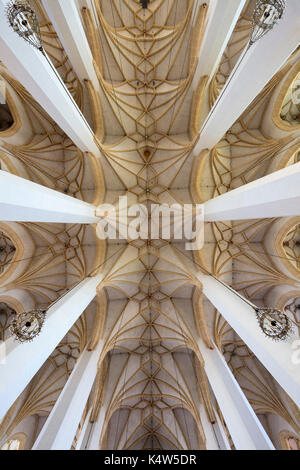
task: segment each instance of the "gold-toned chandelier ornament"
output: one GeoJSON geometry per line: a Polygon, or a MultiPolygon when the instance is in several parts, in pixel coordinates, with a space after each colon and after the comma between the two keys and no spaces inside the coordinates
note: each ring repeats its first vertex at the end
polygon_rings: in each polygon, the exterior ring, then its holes
{"type": "Polygon", "coordinates": [[[261,330],[265,335],[267,337],[276,341],[284,341],[288,339],[293,330],[293,323],[291,319],[282,311],[275,308],[267,307],[258,307],[250,301],[236,291],[230,286],[222,281],[217,277],[205,270],[208,274],[234,294],[241,299],[244,303],[248,305],[255,311],[259,326],[261,330]]]}
{"type": "Polygon", "coordinates": [[[10,326],[10,330],[15,339],[22,343],[26,342],[30,342],[37,337],[40,333],[44,324],[47,310],[41,309],[36,309],[38,310],[33,310],[19,314],[16,317],[12,322],[10,326]]]}
{"type": "Polygon", "coordinates": [[[287,6],[287,0],[258,0],[256,3],[252,18],[252,26],[251,35],[246,47],[240,56],[235,66],[233,71],[229,77],[205,120],[200,132],[200,135],[204,131],[211,117],[236,74],[240,66],[251,47],[272,29],[281,19],[287,6]]]}
{"type": "Polygon", "coordinates": [[[285,0],[259,0],[256,4],[255,9],[253,14],[252,25],[252,29],[250,41],[249,45],[252,45],[260,39],[271,30],[280,20],[282,18],[287,5],[285,0]]]}
{"type": "Polygon", "coordinates": [[[150,0],[140,0],[140,2],[143,8],[146,9],[148,8],[148,3],[149,5],[150,0]]]}
{"type": "Polygon", "coordinates": [[[30,44],[39,50],[43,51],[42,41],[39,23],[36,14],[34,10],[30,5],[27,0],[11,0],[8,4],[6,8],[6,13],[9,24],[14,31],[22,38],[30,44]]]}
{"type": "Polygon", "coordinates": [[[42,39],[39,22],[36,13],[27,0],[10,0],[6,8],[6,14],[10,27],[22,38],[33,47],[39,50],[47,61],[53,72],[56,76],[61,85],[68,96],[72,104],[81,116],[94,140],[94,133],[82,112],[74,100],[70,92],[66,86],[62,78],[56,69],[48,55],[44,49],[42,39]]]}
{"type": "Polygon", "coordinates": [[[286,314],[279,310],[274,308],[255,308],[256,315],[261,329],[266,336],[275,340],[286,340],[289,336],[292,330],[292,324],[289,318],[286,314]]]}
{"type": "MultiPolygon", "coordinates": [[[[267,338],[277,341],[284,341],[288,339],[293,330],[293,325],[295,322],[284,312],[275,308],[267,307],[259,307],[246,298],[229,285],[224,282],[203,266],[194,260],[195,265],[196,265],[209,276],[237,297],[251,308],[256,316],[260,328],[267,338]]],[[[190,258],[184,253],[180,251],[189,261],[190,263],[190,258]]]]}
{"type": "MultiPolygon", "coordinates": [[[[68,294],[70,295],[73,290],[82,282],[82,278],[76,283],[71,288],[66,290],[60,297],[55,300],[45,309],[41,309],[31,310],[27,312],[23,312],[17,315],[16,316],[10,325],[10,330],[15,339],[21,343],[30,342],[34,340],[41,332],[49,309],[52,307],[64,297],[68,294]]],[[[118,255],[124,249],[122,245],[122,247],[91,271],[87,276],[87,278],[93,277],[98,271],[102,267],[110,260],[118,255]]]]}
{"type": "Polygon", "coordinates": [[[267,307],[258,307],[250,301],[241,295],[230,286],[222,281],[211,273],[207,273],[212,277],[242,300],[246,304],[250,306],[255,312],[258,323],[261,330],[267,338],[272,339],[276,341],[284,341],[288,339],[293,330],[293,323],[291,319],[282,311],[275,308],[267,307]]]}

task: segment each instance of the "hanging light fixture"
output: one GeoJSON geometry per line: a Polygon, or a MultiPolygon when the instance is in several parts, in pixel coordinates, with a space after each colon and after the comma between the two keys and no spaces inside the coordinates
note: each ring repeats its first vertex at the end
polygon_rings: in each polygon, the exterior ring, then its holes
{"type": "Polygon", "coordinates": [[[256,308],[256,313],[259,324],[263,332],[266,336],[275,340],[286,340],[291,332],[292,330],[292,324],[290,320],[286,314],[281,311],[277,309],[271,308],[256,308]]]}
{"type": "Polygon", "coordinates": [[[46,316],[47,310],[41,309],[25,312],[17,315],[10,325],[10,330],[15,339],[22,343],[26,342],[30,342],[39,335],[42,329],[46,316]]]}
{"type": "MultiPolygon", "coordinates": [[[[32,341],[41,333],[43,325],[45,321],[48,310],[74,289],[82,282],[81,278],[74,286],[69,289],[60,297],[54,301],[45,309],[38,309],[20,313],[13,320],[10,325],[10,330],[15,339],[21,343],[30,342],[32,341]]],[[[110,260],[114,257],[118,255],[124,249],[122,245],[122,247],[91,271],[87,276],[87,278],[93,277],[98,271],[102,267],[110,260]]]]}
{"type": "Polygon", "coordinates": [[[250,301],[241,295],[230,286],[222,281],[211,273],[210,273],[202,267],[208,274],[238,297],[246,304],[250,306],[254,311],[260,327],[265,336],[276,341],[282,340],[281,341],[287,340],[293,330],[293,326],[292,321],[284,312],[275,308],[265,307],[258,307],[250,301]]]}
{"type": "Polygon", "coordinates": [[[70,92],[66,86],[63,80],[50,59],[43,46],[42,37],[39,22],[36,13],[27,0],[10,0],[6,8],[6,15],[10,26],[16,33],[28,43],[40,51],[43,55],[62,86],[69,97],[73,105],[81,116],[94,139],[94,133],[82,112],[74,100],[70,92]]]}
{"type": "Polygon", "coordinates": [[[143,8],[146,9],[148,8],[148,3],[149,5],[150,0],[140,0],[140,2],[143,8]]]}
{"type": "Polygon", "coordinates": [[[225,287],[238,297],[246,304],[252,308],[256,314],[257,319],[261,330],[267,337],[277,341],[281,340],[282,341],[287,340],[290,334],[293,330],[293,326],[292,321],[284,312],[275,308],[265,307],[258,307],[250,301],[241,295],[230,286],[222,281],[211,273],[202,267],[206,272],[209,275],[214,278],[217,282],[225,287]]]}
{"type": "MultiPolygon", "coordinates": [[[[194,264],[196,265],[209,276],[237,297],[246,304],[252,308],[257,319],[261,330],[267,337],[277,341],[281,340],[283,341],[287,339],[293,331],[293,325],[295,322],[291,319],[282,311],[275,308],[265,307],[259,307],[243,296],[229,285],[224,282],[203,266],[194,260],[194,264]]],[[[191,260],[185,253],[177,250],[179,253],[187,258],[190,263],[191,260]]]]}
{"type": "Polygon", "coordinates": [[[14,31],[22,38],[30,44],[39,50],[43,52],[43,48],[39,23],[35,11],[31,7],[27,0],[11,0],[8,4],[6,8],[6,13],[9,24],[14,31]]]}
{"type": "Polygon", "coordinates": [[[250,45],[255,43],[271,30],[279,22],[283,15],[286,8],[286,0],[259,0],[256,5],[253,15],[252,24],[252,29],[250,41],[250,45]]]}
{"type": "Polygon", "coordinates": [[[235,66],[233,71],[226,82],[221,92],[209,113],[201,129],[200,134],[204,131],[210,118],[231,82],[245,57],[252,45],[258,41],[266,34],[273,29],[274,26],[279,22],[283,15],[287,5],[286,0],[258,0],[255,7],[252,18],[252,29],[250,38],[248,43],[235,66]]]}

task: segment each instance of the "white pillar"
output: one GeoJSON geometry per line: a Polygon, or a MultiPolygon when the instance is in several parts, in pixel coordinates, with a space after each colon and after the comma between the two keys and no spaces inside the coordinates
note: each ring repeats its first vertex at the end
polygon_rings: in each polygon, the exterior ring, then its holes
{"type": "Polygon", "coordinates": [[[103,274],[99,274],[92,278],[88,278],[84,280],[52,306],[48,311],[45,323],[39,336],[29,343],[19,343],[11,336],[5,343],[5,359],[4,364],[0,364],[0,420],[22,392],[50,355],[95,296],[97,287],[103,278],[103,274]]]}
{"type": "Polygon", "coordinates": [[[300,215],[300,162],[295,164],[240,187],[208,201],[204,203],[204,217],[206,222],[219,221],[256,219],[261,218],[283,217],[300,215]]]}
{"type": "Polygon", "coordinates": [[[103,341],[100,341],[97,347],[94,351],[89,351],[85,349],[77,361],[71,375],[68,380],[48,418],[39,435],[32,449],[33,450],[70,450],[73,441],[96,376],[98,362],[103,346],[103,341]]]}
{"type": "Polygon", "coordinates": [[[289,0],[285,15],[275,27],[272,31],[251,47],[242,61],[233,71],[227,83],[226,89],[216,102],[212,110],[204,124],[200,133],[200,138],[195,150],[196,154],[205,149],[211,149],[220,141],[227,131],[236,121],[270,80],[284,64],[288,58],[298,46],[300,41],[300,4],[299,0],[289,0]]]}
{"type": "Polygon", "coordinates": [[[86,419],[79,439],[75,450],[99,450],[99,446],[100,440],[102,434],[107,408],[108,407],[104,404],[100,410],[99,416],[97,421],[93,423],[90,422],[90,412],[86,419]]]}
{"type": "Polygon", "coordinates": [[[231,449],[228,441],[225,435],[224,430],[222,434],[219,429],[219,421],[215,423],[211,423],[207,415],[203,405],[201,403],[199,410],[200,417],[206,439],[206,450],[229,450],[231,449]]]}
{"type": "Polygon", "coordinates": [[[0,220],[4,221],[25,222],[42,222],[65,223],[78,223],[85,224],[98,222],[100,220],[95,215],[96,207],[90,204],[35,183],[4,171],[0,170],[0,220]]]}
{"type": "Polygon", "coordinates": [[[207,75],[211,79],[215,73],[240,15],[245,4],[246,0],[223,0],[211,0],[209,3],[208,20],[198,59],[198,64],[194,80],[196,86],[202,76],[207,75]]]}
{"type": "Polygon", "coordinates": [[[85,33],[76,1],[62,0],[42,0],[43,5],[55,29],[75,71],[81,82],[86,79],[90,80],[93,84],[95,90],[99,90],[100,86],[94,68],[92,54],[85,33]]]}
{"type": "Polygon", "coordinates": [[[295,402],[299,407],[300,403],[300,372],[299,365],[293,363],[292,359],[293,351],[292,347],[293,341],[297,338],[293,334],[288,340],[275,342],[271,339],[265,336],[259,326],[254,309],[228,288],[212,277],[198,273],[198,278],[202,284],[204,294],[218,310],[228,323],[235,331],[249,348],[288,394],[295,402]]]}
{"type": "Polygon", "coordinates": [[[89,450],[99,450],[99,446],[100,440],[102,433],[106,415],[107,409],[107,405],[105,404],[101,407],[98,419],[96,423],[91,424],[92,428],[90,436],[86,443],[84,449],[89,450]]]}
{"type": "Polygon", "coordinates": [[[5,10],[8,0],[0,0],[0,41],[1,59],[14,76],[27,90],[77,146],[83,151],[88,151],[92,153],[96,156],[100,156],[100,151],[94,140],[94,134],[60,77],[55,72],[43,54],[38,50],[27,43],[21,38],[10,28],[6,17],[5,10]]]}
{"type": "Polygon", "coordinates": [[[92,412],[92,408],[90,408],[88,412],[81,430],[79,437],[77,441],[75,450],[84,450],[84,444],[86,441],[90,424],[90,417],[92,412]]]}
{"type": "Polygon", "coordinates": [[[235,446],[237,450],[274,450],[274,446],[262,426],[240,387],[229,368],[225,360],[217,348],[213,351],[208,349],[201,340],[198,345],[205,362],[205,369],[207,376],[216,398],[235,446]]]}
{"type": "Polygon", "coordinates": [[[213,426],[221,450],[231,450],[231,446],[228,439],[225,431],[217,412],[215,411],[216,418],[216,422],[213,426]]]}

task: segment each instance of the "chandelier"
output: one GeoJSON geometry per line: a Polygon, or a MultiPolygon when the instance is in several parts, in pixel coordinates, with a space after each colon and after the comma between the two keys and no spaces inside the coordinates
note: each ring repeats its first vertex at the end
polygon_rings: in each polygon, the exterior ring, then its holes
{"type": "Polygon", "coordinates": [[[208,274],[234,294],[241,299],[244,303],[248,305],[253,309],[256,314],[257,319],[261,330],[265,335],[267,337],[276,341],[283,340],[281,341],[287,340],[290,334],[293,330],[293,323],[291,319],[282,311],[275,308],[265,307],[258,307],[250,301],[241,295],[230,286],[222,281],[211,273],[209,271],[205,270],[208,274]]]}
{"type": "Polygon", "coordinates": [[[210,119],[222,97],[224,96],[225,92],[232,81],[251,46],[261,39],[267,33],[272,30],[276,23],[278,23],[283,16],[287,4],[286,0],[258,0],[256,3],[252,18],[252,26],[251,35],[248,43],[243,52],[240,56],[234,69],[214,104],[205,120],[200,133],[203,133],[210,119]]]}
{"type": "MultiPolygon", "coordinates": [[[[36,338],[40,334],[45,321],[48,310],[52,307],[58,302],[62,300],[62,298],[68,294],[70,295],[71,291],[77,287],[82,281],[80,278],[79,281],[73,285],[70,289],[66,289],[65,293],[52,302],[46,309],[40,309],[32,310],[18,314],[10,324],[10,331],[13,336],[21,343],[30,342],[36,338]]],[[[110,260],[117,256],[124,249],[122,245],[122,247],[91,271],[87,276],[87,278],[93,277],[99,270],[102,267],[110,260]]]]}
{"type": "Polygon", "coordinates": [[[37,310],[33,310],[28,312],[24,312],[20,314],[18,314],[11,324],[10,327],[11,332],[15,339],[22,343],[26,342],[30,342],[39,335],[42,329],[45,319],[47,311],[43,309],[39,309],[37,310]]]}
{"type": "Polygon", "coordinates": [[[43,51],[43,48],[39,23],[35,11],[31,7],[27,0],[11,0],[7,5],[6,9],[6,13],[9,24],[14,31],[22,38],[30,44],[41,51],[43,51]]]}
{"type": "Polygon", "coordinates": [[[282,17],[284,13],[286,6],[286,0],[259,0],[256,5],[253,15],[252,24],[252,29],[250,41],[250,45],[254,44],[273,28],[279,21],[282,17]]]}
{"type": "Polygon", "coordinates": [[[256,315],[261,329],[266,336],[275,340],[283,340],[287,339],[292,329],[292,325],[290,320],[286,314],[279,310],[272,308],[256,308],[256,315]]]}
{"type": "Polygon", "coordinates": [[[146,9],[148,8],[148,3],[149,5],[150,0],[140,0],[140,2],[143,8],[146,9]]]}

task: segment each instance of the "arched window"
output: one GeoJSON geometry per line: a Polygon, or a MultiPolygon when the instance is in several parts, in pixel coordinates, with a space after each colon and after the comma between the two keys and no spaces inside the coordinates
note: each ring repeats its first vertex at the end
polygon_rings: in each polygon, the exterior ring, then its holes
{"type": "Polygon", "coordinates": [[[1,450],[13,450],[11,451],[23,450],[25,449],[26,441],[26,435],[23,433],[19,433],[9,438],[5,443],[0,449],[1,450]]]}
{"type": "Polygon", "coordinates": [[[294,79],[290,86],[283,102],[280,115],[282,120],[292,126],[299,126],[300,122],[300,105],[299,101],[300,83],[300,72],[294,79]]]}
{"type": "Polygon", "coordinates": [[[288,450],[300,450],[300,439],[299,439],[295,437],[291,436],[286,439],[288,450]]]}
{"type": "Polygon", "coordinates": [[[300,437],[293,433],[289,431],[281,431],[280,436],[280,438],[283,450],[300,450],[300,437]]]}
{"type": "Polygon", "coordinates": [[[20,448],[20,444],[21,444],[20,440],[15,439],[13,440],[9,440],[2,446],[1,450],[19,450],[20,448]]]}

